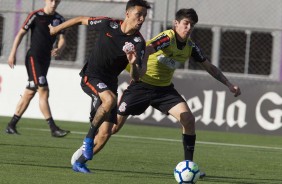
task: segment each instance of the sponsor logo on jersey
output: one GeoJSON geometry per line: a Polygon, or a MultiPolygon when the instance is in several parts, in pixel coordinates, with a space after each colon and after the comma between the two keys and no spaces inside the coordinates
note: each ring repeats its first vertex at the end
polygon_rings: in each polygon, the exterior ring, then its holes
{"type": "Polygon", "coordinates": [[[135,37],[134,40],[136,42],[141,42],[142,41],[141,37],[135,37]]]}
{"type": "Polygon", "coordinates": [[[111,34],[107,32],[106,35],[108,37],[112,37],[112,35],[111,34]]]}
{"type": "Polygon", "coordinates": [[[118,23],[113,21],[111,22],[110,23],[110,27],[114,29],[117,29],[118,27],[118,23]]]}
{"type": "Polygon", "coordinates": [[[54,19],[52,23],[52,26],[58,26],[60,24],[60,20],[58,19],[54,19]]]}
{"type": "Polygon", "coordinates": [[[44,76],[40,76],[39,79],[39,84],[45,84],[46,82],[46,78],[44,76]]]}
{"type": "Polygon", "coordinates": [[[107,85],[104,83],[98,83],[97,86],[99,89],[107,88],[107,85]]]}
{"type": "Polygon", "coordinates": [[[122,102],[119,107],[119,111],[121,112],[125,112],[127,104],[124,102],[122,102]]]}
{"type": "Polygon", "coordinates": [[[171,58],[167,57],[166,57],[163,55],[159,55],[157,58],[159,62],[165,65],[171,69],[174,69],[172,70],[179,68],[180,68],[181,64],[181,63],[171,58]]]}
{"type": "Polygon", "coordinates": [[[102,20],[95,20],[93,21],[94,20],[90,21],[90,25],[94,25],[98,24],[102,22],[102,20]]]}

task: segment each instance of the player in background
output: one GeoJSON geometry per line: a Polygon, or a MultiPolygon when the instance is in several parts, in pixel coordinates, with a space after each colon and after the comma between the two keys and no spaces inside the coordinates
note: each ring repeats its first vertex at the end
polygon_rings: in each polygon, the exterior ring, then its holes
{"type": "Polygon", "coordinates": [[[92,98],[92,109],[90,115],[91,126],[83,142],[83,148],[82,155],[77,159],[73,165],[73,170],[77,172],[88,173],[90,172],[85,163],[93,158],[93,149],[94,145],[101,148],[107,142],[108,138],[107,136],[101,137],[93,142],[95,136],[98,130],[104,135],[110,135],[112,126],[117,120],[117,99],[118,75],[125,69],[128,64],[131,66],[130,75],[133,80],[139,80],[139,74],[142,69],[141,63],[145,50],[145,41],[139,31],[147,15],[147,11],[150,7],[146,0],[129,0],[126,5],[125,18],[123,21],[104,17],[78,17],[71,19],[56,27],[50,26],[50,33],[54,34],[66,28],[79,24],[87,25],[91,30],[95,30],[97,35],[97,41],[93,43],[94,47],[86,61],[85,65],[80,73],[82,78],[81,82],[81,86],[84,92],[92,98]]]}
{"type": "Polygon", "coordinates": [[[56,26],[63,22],[64,18],[55,11],[61,0],[45,0],[45,4],[44,8],[31,12],[28,16],[15,38],[8,60],[9,66],[13,69],[16,64],[16,57],[17,49],[26,33],[31,29],[31,45],[26,55],[25,64],[28,76],[28,83],[24,92],[16,107],[14,115],[8,124],[6,129],[6,133],[11,134],[19,134],[16,128],[18,122],[28,107],[30,102],[38,91],[39,96],[39,107],[50,128],[52,137],[62,137],[67,135],[69,131],[60,129],[55,123],[52,116],[48,100],[49,96],[49,89],[46,76],[50,65],[51,56],[59,56],[65,45],[65,39],[62,31],[58,35],[50,36],[48,25],[51,24],[56,26]],[[58,43],[56,48],[53,48],[53,43],[58,39],[58,43]]]}
{"type": "MultiPolygon", "coordinates": [[[[139,81],[136,80],[132,82],[124,92],[119,102],[117,123],[112,129],[113,134],[117,133],[121,128],[129,115],[138,115],[144,112],[150,105],[155,108],[166,114],[171,115],[177,119],[182,126],[182,137],[184,149],[184,156],[185,160],[193,160],[194,150],[196,138],[195,125],[195,118],[186,102],[176,90],[171,82],[175,70],[191,57],[192,57],[213,77],[228,87],[235,97],[241,94],[240,88],[228,81],[228,80],[218,68],[209,62],[195,42],[191,40],[190,35],[195,25],[198,21],[198,17],[196,11],[193,9],[181,9],[175,14],[174,28],[160,33],[155,37],[147,42],[146,55],[150,55],[148,61],[143,63],[143,70],[146,71],[145,75],[141,77],[139,81]]],[[[82,153],[81,147],[73,154],[71,162],[73,163],[82,153]]],[[[102,140],[101,137],[109,137],[109,135],[99,131],[94,140],[102,140]]],[[[96,154],[103,148],[96,144],[93,151],[96,154]]],[[[201,177],[205,177],[205,173],[201,173],[201,177]]]]}

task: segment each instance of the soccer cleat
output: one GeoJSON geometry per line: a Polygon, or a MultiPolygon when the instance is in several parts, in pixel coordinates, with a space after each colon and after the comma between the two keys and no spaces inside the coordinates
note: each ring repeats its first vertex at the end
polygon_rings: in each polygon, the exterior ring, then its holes
{"type": "Polygon", "coordinates": [[[74,153],[72,156],[71,161],[71,165],[75,165],[74,164],[79,158],[82,154],[82,150],[83,146],[82,146],[75,152],[74,153]]]}
{"type": "Polygon", "coordinates": [[[57,130],[51,131],[51,136],[56,137],[63,137],[67,135],[67,134],[71,132],[67,130],[63,130],[59,128],[57,130]]]}
{"type": "Polygon", "coordinates": [[[206,178],[206,173],[204,172],[200,172],[200,177],[198,178],[203,179],[205,176],[206,178]]]}
{"type": "Polygon", "coordinates": [[[91,173],[89,169],[88,169],[86,164],[83,163],[75,162],[72,167],[73,171],[77,172],[86,173],[91,173]]]}
{"type": "Polygon", "coordinates": [[[93,156],[93,148],[94,146],[93,139],[89,138],[86,137],[83,142],[82,153],[84,157],[88,160],[92,160],[93,156]]]}
{"type": "Polygon", "coordinates": [[[16,129],[16,127],[13,127],[8,124],[8,126],[6,128],[5,132],[8,134],[15,134],[20,135],[16,129]]]}

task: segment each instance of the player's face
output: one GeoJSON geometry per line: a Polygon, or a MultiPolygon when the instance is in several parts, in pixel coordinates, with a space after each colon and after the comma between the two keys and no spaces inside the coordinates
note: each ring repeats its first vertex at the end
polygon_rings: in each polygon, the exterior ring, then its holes
{"type": "Polygon", "coordinates": [[[61,1],[62,0],[45,0],[45,8],[48,12],[46,13],[54,13],[56,9],[61,1]]]}
{"type": "Polygon", "coordinates": [[[195,25],[195,23],[194,23],[187,18],[183,18],[185,19],[182,19],[179,23],[176,19],[175,24],[175,30],[179,36],[183,41],[187,39],[191,33],[195,25]]]}
{"type": "Polygon", "coordinates": [[[128,23],[131,28],[131,29],[136,30],[140,30],[142,26],[143,22],[144,22],[147,15],[147,9],[145,7],[139,6],[135,6],[134,8],[130,9],[126,12],[127,20],[128,18],[128,23]]]}

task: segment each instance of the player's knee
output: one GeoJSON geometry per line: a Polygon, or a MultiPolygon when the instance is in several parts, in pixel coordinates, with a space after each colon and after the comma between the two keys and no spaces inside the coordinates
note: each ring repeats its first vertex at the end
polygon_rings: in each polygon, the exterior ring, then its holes
{"type": "Polygon", "coordinates": [[[182,113],[181,116],[181,122],[185,129],[194,129],[195,125],[195,116],[194,118],[193,114],[186,112],[188,113],[182,113]]]}

